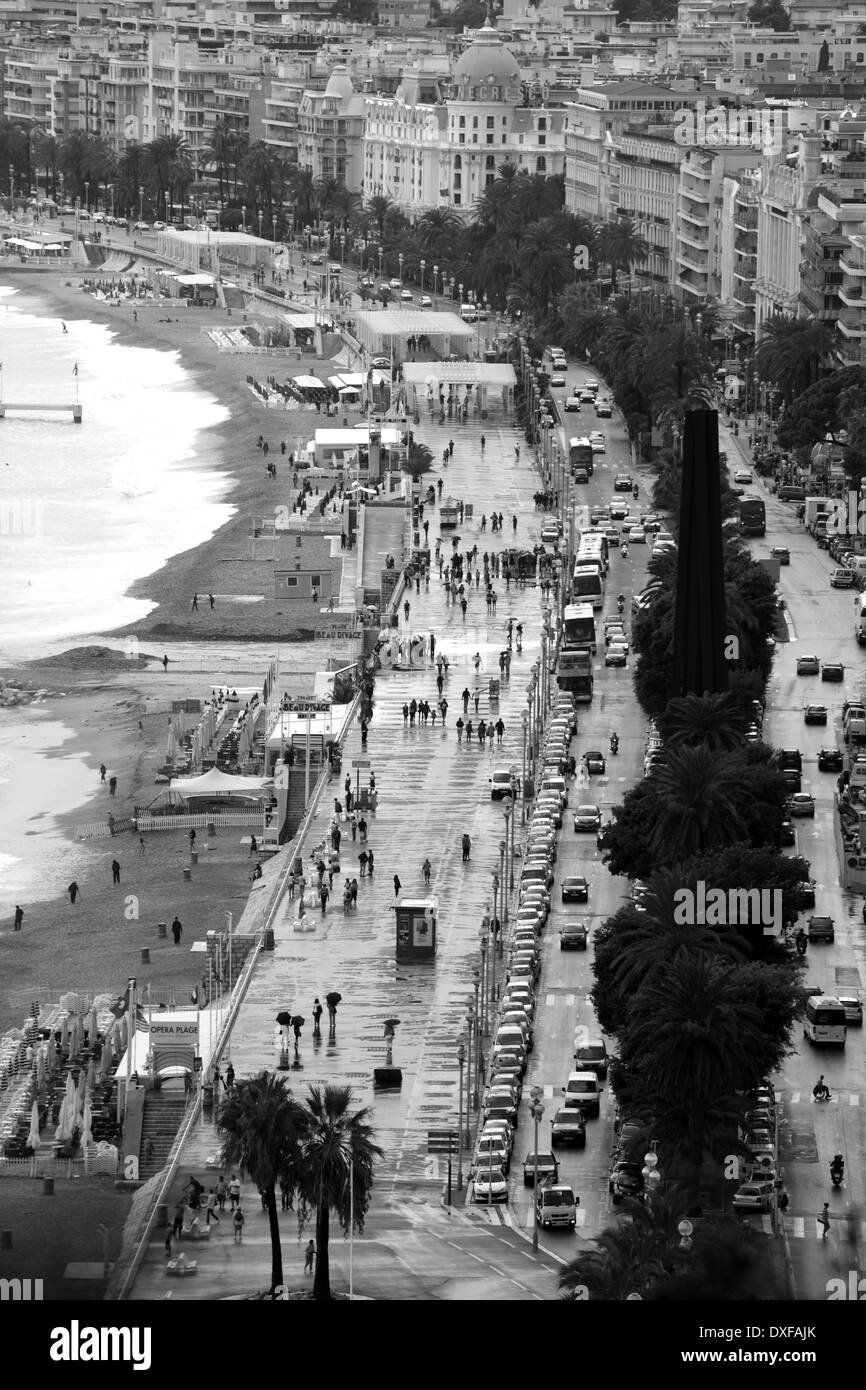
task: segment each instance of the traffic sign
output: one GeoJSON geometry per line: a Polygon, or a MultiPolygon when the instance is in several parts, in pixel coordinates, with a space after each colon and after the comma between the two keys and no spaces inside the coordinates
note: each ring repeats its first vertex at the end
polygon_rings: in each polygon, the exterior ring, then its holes
{"type": "Polygon", "coordinates": [[[427,1134],[428,1142],[427,1153],[444,1153],[451,1154],[457,1151],[457,1131],[449,1130],[428,1130],[427,1134]]]}
{"type": "Polygon", "coordinates": [[[353,759],[351,765],[353,769],[368,768],[371,766],[371,761],[368,759],[353,759]]]}

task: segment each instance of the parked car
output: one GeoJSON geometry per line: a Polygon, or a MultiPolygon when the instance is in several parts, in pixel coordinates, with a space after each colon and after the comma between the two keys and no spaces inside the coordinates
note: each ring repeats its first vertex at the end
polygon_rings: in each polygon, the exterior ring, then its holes
{"type": "Polygon", "coordinates": [[[830,586],[836,588],[850,588],[855,587],[857,577],[854,571],[844,568],[837,568],[830,573],[830,586]]]}
{"type": "Polygon", "coordinates": [[[798,792],[789,797],[788,806],[789,812],[792,817],[805,817],[814,818],[815,812],[815,799],[810,793],[798,792]]]}
{"type": "Polygon", "coordinates": [[[564,926],[560,931],[560,950],[586,950],[588,939],[587,927],[582,923],[575,923],[564,926]]]}
{"type": "Polygon", "coordinates": [[[840,750],[836,747],[819,749],[818,760],[818,767],[819,771],[828,771],[837,772],[843,770],[843,756],[840,750]]]}
{"type": "Polygon", "coordinates": [[[490,1204],[500,1202],[506,1203],[508,1199],[507,1179],[502,1169],[492,1169],[482,1168],[474,1175],[471,1199],[472,1203],[481,1203],[490,1204]]]}
{"type": "Polygon", "coordinates": [[[639,1199],[643,1196],[644,1182],[641,1163],[619,1158],[615,1162],[609,1176],[609,1192],[615,1205],[626,1199],[639,1199]]]}
{"type": "Polygon", "coordinates": [[[835,938],[834,920],[828,916],[818,916],[814,915],[809,918],[807,933],[809,942],[820,942],[832,944],[835,938]]]}
{"type": "Polygon", "coordinates": [[[791,820],[783,820],[780,826],[779,833],[779,844],[783,847],[794,845],[796,844],[796,833],[791,820]]]}
{"type": "Polygon", "coordinates": [[[840,995],[836,996],[845,1009],[846,1021],[849,1026],[863,1026],[863,1006],[862,999],[856,995],[840,995]]]}
{"type": "Polygon", "coordinates": [[[735,1211],[752,1212],[769,1212],[773,1207],[776,1191],[774,1178],[766,1178],[742,1184],[734,1194],[732,1204],[735,1211]]]}

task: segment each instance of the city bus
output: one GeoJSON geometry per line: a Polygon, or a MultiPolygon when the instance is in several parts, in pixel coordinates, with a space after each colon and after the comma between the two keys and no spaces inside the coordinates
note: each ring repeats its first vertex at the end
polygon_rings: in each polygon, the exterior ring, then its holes
{"type": "Polygon", "coordinates": [[[595,618],[591,604],[568,604],[564,609],[562,648],[569,651],[588,650],[595,656],[597,649],[595,618]]]}
{"type": "Polygon", "coordinates": [[[609,542],[605,533],[598,528],[586,528],[581,532],[579,545],[579,549],[590,555],[600,555],[604,563],[605,572],[609,566],[609,542]]]}
{"type": "Polygon", "coordinates": [[[604,584],[602,576],[597,567],[583,567],[577,566],[574,572],[572,584],[572,598],[575,604],[582,605],[590,604],[593,609],[602,609],[604,602],[604,584]]]}
{"type": "Polygon", "coordinates": [[[765,502],[759,498],[748,496],[741,499],[739,505],[739,530],[741,535],[763,537],[766,530],[765,502]]]}
{"type": "Polygon", "coordinates": [[[594,464],[594,458],[591,443],[588,437],[576,437],[569,440],[569,460],[572,471],[579,466],[585,468],[589,476],[593,476],[594,464]]]}
{"type": "Polygon", "coordinates": [[[847,1034],[847,1019],[844,1005],[836,998],[821,995],[817,996],[811,995],[806,1002],[804,1017],[804,1035],[814,1044],[844,1048],[847,1034]]]}

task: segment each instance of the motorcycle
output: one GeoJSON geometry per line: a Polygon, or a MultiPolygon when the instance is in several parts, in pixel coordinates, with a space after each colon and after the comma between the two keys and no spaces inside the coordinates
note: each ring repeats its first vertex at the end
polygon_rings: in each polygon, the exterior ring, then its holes
{"type": "Polygon", "coordinates": [[[795,941],[795,947],[797,954],[801,958],[805,956],[809,939],[804,934],[796,936],[795,941]]]}
{"type": "Polygon", "coordinates": [[[844,1174],[844,1169],[843,1165],[833,1163],[830,1167],[830,1175],[833,1188],[837,1188],[842,1185],[844,1174]]]}
{"type": "Polygon", "coordinates": [[[615,756],[618,752],[619,741],[617,735],[613,734],[610,738],[610,753],[615,756]]]}
{"type": "Polygon", "coordinates": [[[618,596],[617,605],[619,615],[623,614],[625,601],[623,595],[618,596]]]}

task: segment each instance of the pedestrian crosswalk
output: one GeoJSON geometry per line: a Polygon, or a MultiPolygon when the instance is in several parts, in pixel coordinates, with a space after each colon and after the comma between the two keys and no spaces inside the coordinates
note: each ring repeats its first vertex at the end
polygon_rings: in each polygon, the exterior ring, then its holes
{"type": "MultiPolygon", "coordinates": [[[[787,1105],[806,1104],[815,1104],[811,1092],[789,1091],[776,1093],[777,1101],[787,1105]]],[[[829,1101],[821,1104],[841,1106],[858,1107],[861,1103],[861,1094],[857,1092],[833,1092],[829,1101]]]]}
{"type": "MultiPolygon", "coordinates": [[[[824,1240],[823,1229],[815,1215],[794,1215],[789,1212],[780,1218],[780,1227],[789,1238],[797,1240],[808,1239],[824,1240]]],[[[866,1241],[866,1221],[849,1219],[845,1214],[836,1215],[831,1213],[828,1239],[835,1237],[849,1241],[853,1238],[858,1241],[866,1241]]],[[[768,1235],[773,1234],[773,1224],[771,1215],[766,1213],[761,1216],[761,1228],[768,1235]]]]}

